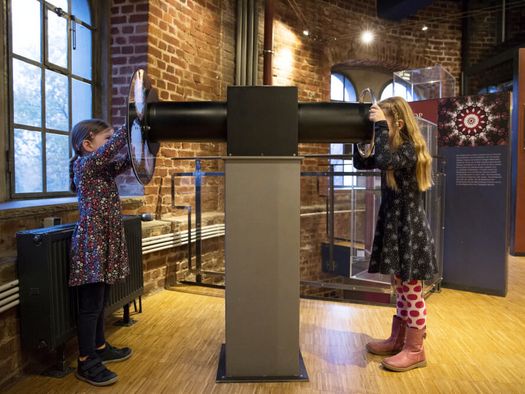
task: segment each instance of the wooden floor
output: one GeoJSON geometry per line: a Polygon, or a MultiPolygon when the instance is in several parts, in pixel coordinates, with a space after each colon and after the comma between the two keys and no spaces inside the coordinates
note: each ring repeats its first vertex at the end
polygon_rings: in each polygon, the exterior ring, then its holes
{"type": "Polygon", "coordinates": [[[301,348],[310,379],[309,383],[216,384],[215,379],[220,345],[224,340],[224,301],[221,290],[215,296],[167,290],[144,299],[144,314],[136,316],[138,323],[130,328],[110,329],[109,340],[116,345],[129,345],[135,350],[131,360],[109,365],[119,375],[120,381],[108,388],[96,388],[77,380],[72,374],[62,380],[36,376],[25,377],[9,388],[7,393],[78,393],[82,392],[113,393],[429,393],[525,393],[525,258],[509,258],[509,292],[506,298],[443,289],[441,293],[432,295],[428,301],[429,319],[426,346],[428,357],[428,367],[404,373],[393,373],[382,370],[380,366],[381,357],[367,354],[363,347],[370,338],[385,337],[389,332],[392,308],[309,300],[301,300],[301,348]]]}

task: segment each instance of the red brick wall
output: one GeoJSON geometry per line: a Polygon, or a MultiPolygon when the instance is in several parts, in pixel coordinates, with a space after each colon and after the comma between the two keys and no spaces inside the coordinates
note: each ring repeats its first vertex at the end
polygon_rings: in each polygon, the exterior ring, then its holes
{"type": "MultiPolygon", "coordinates": [[[[126,104],[132,73],[139,68],[147,68],[147,54],[148,48],[147,44],[148,30],[148,0],[113,0],[111,10],[111,25],[110,36],[112,71],[112,105],[111,110],[112,124],[118,127],[126,122],[126,104]]],[[[118,177],[119,191],[123,196],[144,195],[144,188],[134,177],[133,172],[130,170],[118,177]]]]}
{"type": "Polygon", "coordinates": [[[483,10],[489,7],[496,7],[470,16],[467,21],[468,31],[465,49],[465,65],[467,70],[466,79],[466,90],[463,94],[477,94],[481,88],[513,80],[513,58],[488,68],[480,70],[474,73],[468,72],[468,68],[493,58],[511,48],[519,46],[525,41],[525,3],[520,5],[514,3],[512,9],[507,8],[505,19],[505,40],[501,42],[502,17],[501,10],[501,1],[491,0],[470,0],[469,5],[469,10],[483,10]]]}
{"type": "MultiPolygon", "coordinates": [[[[488,57],[492,56],[497,42],[498,15],[497,11],[487,13],[482,13],[471,16],[465,21],[468,27],[468,44],[465,49],[465,59],[467,67],[478,64],[488,57]]],[[[500,3],[493,0],[471,0],[469,3],[469,10],[483,8],[500,3]]]]}
{"type": "MultiPolygon", "coordinates": [[[[113,8],[118,15],[113,17],[112,25],[117,36],[112,47],[115,51],[112,58],[122,65],[114,65],[115,78],[119,83],[113,90],[113,111],[115,123],[123,119],[125,108],[125,99],[132,70],[137,67],[144,67],[152,79],[161,101],[226,101],[226,86],[233,84],[235,9],[233,0],[223,1],[200,1],[190,0],[183,2],[177,0],[141,2],[136,4],[128,0],[113,8]],[[132,52],[128,49],[130,41],[134,42],[140,51],[132,52]],[[128,8],[135,6],[135,14],[125,15],[128,8]],[[129,31],[131,35],[122,37],[124,30],[129,31]]],[[[221,143],[164,142],[157,157],[156,171],[152,182],[144,188],[145,203],[139,212],[155,212],[157,201],[161,203],[163,212],[170,212],[170,174],[174,171],[192,171],[194,167],[191,161],[173,162],[172,157],[221,155],[225,153],[225,146],[221,143]]],[[[222,182],[217,179],[205,179],[203,186],[203,210],[216,210],[222,207],[222,200],[216,197],[222,195],[222,182]]],[[[177,204],[193,204],[193,181],[177,179],[177,204]]],[[[208,162],[203,165],[203,170],[218,171],[221,164],[217,162],[208,162]]],[[[133,180],[126,178],[121,189],[128,189],[133,180]]]]}

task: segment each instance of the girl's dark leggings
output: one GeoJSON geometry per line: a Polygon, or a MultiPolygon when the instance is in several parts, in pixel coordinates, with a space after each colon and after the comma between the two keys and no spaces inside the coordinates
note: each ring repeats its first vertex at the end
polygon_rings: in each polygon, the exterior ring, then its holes
{"type": "Polygon", "coordinates": [[[109,285],[102,283],[93,283],[78,286],[78,320],[77,325],[78,333],[79,353],[81,357],[86,356],[95,356],[95,348],[105,344],[104,327],[104,309],[109,293],[109,285]]]}

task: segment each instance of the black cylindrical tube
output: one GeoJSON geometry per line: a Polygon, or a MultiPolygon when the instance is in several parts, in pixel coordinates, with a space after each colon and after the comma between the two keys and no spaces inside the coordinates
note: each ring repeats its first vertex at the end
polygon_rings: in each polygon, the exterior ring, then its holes
{"type": "Polygon", "coordinates": [[[324,102],[320,103],[299,103],[298,110],[298,124],[299,142],[304,143],[333,143],[337,142],[348,143],[352,143],[365,142],[370,140],[372,136],[373,125],[368,119],[370,104],[362,103],[343,103],[324,102]]]}
{"type": "Polygon", "coordinates": [[[152,141],[165,141],[169,140],[190,141],[226,141],[227,129],[227,106],[225,102],[157,102],[148,104],[146,123],[149,127],[148,134],[148,139],[152,141]]]}
{"type": "MultiPolygon", "coordinates": [[[[223,102],[158,102],[148,104],[146,123],[149,127],[148,132],[148,141],[165,141],[169,140],[182,141],[227,141],[227,104],[223,102]]],[[[329,143],[338,142],[353,143],[369,141],[372,135],[372,124],[368,119],[370,104],[358,103],[336,103],[325,102],[321,103],[298,103],[298,140],[302,143],[329,143]]]]}

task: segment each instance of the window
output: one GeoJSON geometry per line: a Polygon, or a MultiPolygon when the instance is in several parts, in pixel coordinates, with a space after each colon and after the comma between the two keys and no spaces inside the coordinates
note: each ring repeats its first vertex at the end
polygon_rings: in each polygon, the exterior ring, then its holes
{"type": "MultiPolygon", "coordinates": [[[[357,96],[355,87],[347,77],[339,73],[333,73],[331,76],[331,88],[330,95],[332,101],[353,102],[357,102],[357,96]]],[[[331,159],[330,162],[334,167],[334,172],[350,172],[355,171],[351,160],[335,159],[331,159]]],[[[334,186],[339,188],[346,187],[353,187],[356,183],[356,176],[334,176],[334,186]]],[[[344,154],[346,149],[352,145],[350,144],[330,144],[330,154],[344,154]]]]}
{"type": "Polygon", "coordinates": [[[9,0],[9,65],[10,73],[9,92],[11,104],[10,111],[10,130],[11,196],[15,198],[69,195],[69,159],[71,155],[69,131],[77,121],[93,116],[93,61],[92,50],[93,30],[89,0],[9,0]]]}
{"type": "Polygon", "coordinates": [[[417,95],[410,90],[407,86],[397,82],[392,81],[385,86],[382,90],[380,96],[380,101],[390,97],[397,96],[403,97],[406,101],[417,101],[418,99],[417,95]]]}
{"type": "Polygon", "coordinates": [[[355,88],[348,78],[343,75],[339,73],[332,73],[331,78],[331,88],[330,93],[332,101],[353,102],[357,102],[357,96],[355,88]]]}

